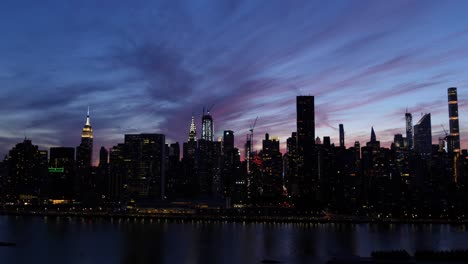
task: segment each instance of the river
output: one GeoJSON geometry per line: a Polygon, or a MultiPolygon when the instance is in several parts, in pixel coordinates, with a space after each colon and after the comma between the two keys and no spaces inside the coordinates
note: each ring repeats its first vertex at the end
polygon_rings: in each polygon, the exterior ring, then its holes
{"type": "Polygon", "coordinates": [[[423,249],[444,250],[468,248],[468,233],[465,225],[431,224],[331,224],[245,223],[191,221],[187,222],[144,219],[117,219],[66,217],[20,216],[4,216],[0,217],[0,241],[17,243],[15,247],[0,247],[0,263],[81,263],[177,263],[260,263],[264,260],[276,260],[285,263],[325,263],[331,256],[369,256],[373,250],[382,250],[405,249],[410,253],[423,249]]]}

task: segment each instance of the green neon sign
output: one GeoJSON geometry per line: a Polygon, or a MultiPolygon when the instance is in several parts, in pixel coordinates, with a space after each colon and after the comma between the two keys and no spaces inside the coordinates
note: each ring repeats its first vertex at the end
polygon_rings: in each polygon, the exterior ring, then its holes
{"type": "Polygon", "coordinates": [[[62,173],[64,172],[64,168],[62,167],[60,168],[50,167],[49,170],[50,173],[62,173]]]}

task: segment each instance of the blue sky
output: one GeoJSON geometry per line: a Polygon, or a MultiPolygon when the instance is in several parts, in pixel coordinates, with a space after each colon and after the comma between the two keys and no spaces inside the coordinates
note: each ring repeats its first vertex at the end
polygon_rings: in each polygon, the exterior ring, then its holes
{"type": "Polygon", "coordinates": [[[338,142],[338,124],[344,123],[347,147],[359,140],[362,144],[369,140],[372,125],[378,137],[387,147],[396,133],[404,133],[404,115],[406,108],[412,113],[416,124],[422,113],[431,112],[434,143],[443,134],[441,124],[448,128],[447,87],[458,86],[462,148],[468,148],[467,104],[468,98],[468,20],[466,16],[468,1],[274,1],[270,0],[222,1],[172,1],[1,1],[0,6],[0,117],[0,155],[4,155],[26,136],[45,150],[53,146],[78,146],[88,105],[91,109],[96,154],[100,146],[110,147],[122,141],[124,133],[165,133],[168,142],[187,141],[191,115],[195,115],[199,130],[203,106],[215,105],[212,111],[217,137],[225,130],[234,130],[237,146],[241,149],[251,123],[258,116],[256,135],[258,148],[264,133],[280,137],[283,149],[285,140],[295,129],[295,96],[300,95],[316,95],[316,136],[331,136],[332,142],[338,142]]]}

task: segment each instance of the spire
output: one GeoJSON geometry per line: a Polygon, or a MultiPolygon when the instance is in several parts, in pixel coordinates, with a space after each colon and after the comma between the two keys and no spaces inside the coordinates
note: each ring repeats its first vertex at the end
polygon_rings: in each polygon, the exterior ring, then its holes
{"type": "Polygon", "coordinates": [[[191,123],[190,128],[189,137],[189,141],[196,141],[196,128],[194,116],[192,115],[191,123]]]}
{"type": "Polygon", "coordinates": [[[91,126],[90,121],[90,110],[88,105],[88,107],[87,116],[85,126],[91,126]]]}
{"type": "Polygon", "coordinates": [[[377,142],[376,137],[373,127],[371,129],[371,137],[370,142],[376,142],[376,140],[377,142]]]}

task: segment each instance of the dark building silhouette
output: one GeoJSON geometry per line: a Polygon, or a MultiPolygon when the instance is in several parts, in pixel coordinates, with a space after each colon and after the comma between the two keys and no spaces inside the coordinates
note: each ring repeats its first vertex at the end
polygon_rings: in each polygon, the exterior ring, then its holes
{"type": "Polygon", "coordinates": [[[295,203],[300,207],[308,207],[312,205],[316,199],[318,192],[317,153],[314,146],[315,144],[315,121],[314,96],[297,96],[296,99],[297,123],[297,142],[298,164],[298,186],[300,186],[300,190],[295,203]]]}
{"type": "Polygon", "coordinates": [[[259,155],[261,156],[262,160],[261,196],[263,198],[268,202],[272,202],[278,200],[282,193],[283,180],[282,178],[283,166],[282,155],[280,151],[279,144],[279,140],[276,138],[270,138],[268,133],[266,133],[265,138],[262,142],[262,149],[259,155]]]}
{"type": "Polygon", "coordinates": [[[48,170],[49,174],[48,179],[48,195],[49,199],[60,200],[66,200],[70,201],[77,198],[74,195],[76,191],[74,187],[78,185],[75,184],[76,177],[75,170],[75,149],[71,147],[55,147],[50,149],[49,167],[48,170]]]}
{"type": "Polygon", "coordinates": [[[126,176],[127,192],[130,200],[141,201],[151,201],[164,199],[165,193],[165,169],[166,159],[165,136],[161,134],[126,134],[125,137],[124,159],[128,166],[128,170],[126,176]]]}
{"type": "Polygon", "coordinates": [[[239,150],[234,147],[234,132],[230,130],[223,131],[223,146],[222,169],[222,173],[223,195],[227,201],[227,206],[230,207],[230,202],[239,202],[246,199],[246,177],[241,177],[240,162],[240,157],[239,150]]]}
{"type": "Polygon", "coordinates": [[[286,142],[286,149],[285,162],[284,166],[286,187],[289,195],[295,197],[299,195],[299,191],[300,185],[298,171],[298,164],[299,160],[297,150],[297,133],[292,131],[291,137],[288,138],[286,142]]]}
{"type": "Polygon", "coordinates": [[[171,145],[166,144],[166,157],[167,161],[166,168],[166,196],[170,199],[174,198],[183,197],[183,193],[179,193],[179,190],[183,189],[184,179],[183,171],[180,163],[180,147],[178,142],[170,144],[171,145]]]}
{"type": "Polygon", "coordinates": [[[345,148],[345,135],[344,128],[343,124],[339,124],[339,141],[340,147],[345,148]]]}
{"type": "Polygon", "coordinates": [[[297,96],[296,102],[297,118],[297,149],[299,154],[302,155],[314,144],[315,136],[315,119],[314,100],[314,96],[297,96]]]}
{"type": "Polygon", "coordinates": [[[103,146],[101,146],[99,154],[99,163],[97,169],[96,167],[97,171],[95,177],[96,177],[95,184],[95,190],[99,200],[108,200],[107,196],[109,191],[108,187],[110,183],[109,174],[109,151],[103,146]]]}
{"type": "Polygon", "coordinates": [[[120,202],[125,202],[128,200],[127,189],[127,178],[130,168],[132,162],[128,157],[127,145],[122,143],[115,146],[110,149],[109,154],[109,172],[108,193],[107,195],[111,201],[115,203],[120,202]]]}
{"type": "Polygon", "coordinates": [[[406,145],[408,149],[413,149],[413,131],[412,114],[407,112],[405,113],[406,127],[406,139],[407,143],[406,145]]]}
{"type": "Polygon", "coordinates": [[[394,135],[393,146],[397,148],[401,148],[405,147],[405,144],[404,139],[402,135],[403,134],[396,134],[394,135]]]}
{"type": "Polygon", "coordinates": [[[234,132],[230,130],[227,130],[223,132],[223,151],[231,151],[234,147],[234,132]]]}
{"type": "Polygon", "coordinates": [[[47,174],[47,151],[38,150],[38,146],[32,144],[32,140],[26,139],[22,143],[18,143],[14,148],[10,150],[7,158],[8,166],[8,175],[6,181],[5,190],[6,200],[11,201],[17,201],[15,200],[38,202],[45,194],[47,174]]]}
{"type": "Polygon", "coordinates": [[[419,154],[422,158],[426,159],[430,158],[432,151],[432,142],[431,121],[431,117],[430,113],[429,113],[422,116],[418,123],[414,127],[414,148],[415,152],[419,154]]]}

